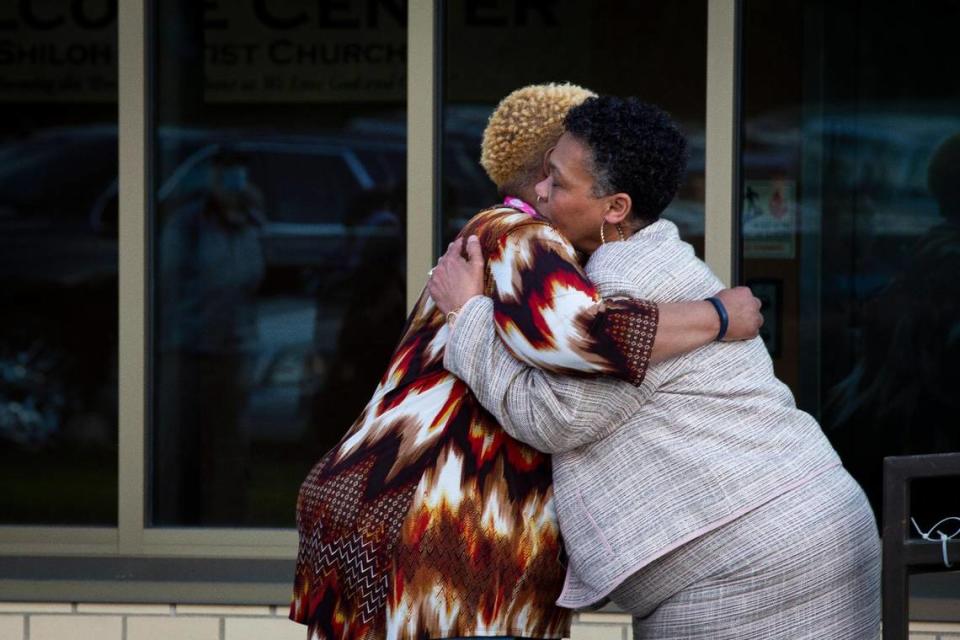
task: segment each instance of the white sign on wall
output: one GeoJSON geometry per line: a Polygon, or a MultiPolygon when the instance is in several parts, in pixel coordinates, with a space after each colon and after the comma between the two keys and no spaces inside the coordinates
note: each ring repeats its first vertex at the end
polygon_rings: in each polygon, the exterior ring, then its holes
{"type": "Polygon", "coordinates": [[[795,181],[786,179],[771,179],[767,180],[745,180],[742,213],[743,252],[746,259],[794,259],[796,254],[797,210],[795,181]]]}

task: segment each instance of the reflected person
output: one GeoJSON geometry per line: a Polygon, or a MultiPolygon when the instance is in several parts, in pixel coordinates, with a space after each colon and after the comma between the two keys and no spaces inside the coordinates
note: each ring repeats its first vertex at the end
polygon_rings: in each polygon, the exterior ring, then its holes
{"type": "Polygon", "coordinates": [[[257,345],[256,293],[265,273],[261,244],[262,198],[257,188],[249,182],[244,158],[222,152],[212,160],[207,191],[185,199],[170,209],[160,237],[159,318],[160,351],[158,395],[158,432],[155,438],[157,479],[155,492],[157,521],[166,524],[241,524],[246,514],[247,439],[242,426],[257,345]]]}
{"type": "Polygon", "coordinates": [[[351,423],[368,400],[397,344],[406,320],[405,279],[405,185],[393,187],[380,187],[363,192],[348,208],[348,241],[343,265],[348,273],[318,290],[313,354],[308,378],[317,381],[310,397],[310,414],[305,442],[321,450],[331,448],[341,436],[344,426],[351,423]],[[334,299],[345,304],[333,354],[329,355],[329,321],[334,299]]]}
{"type": "MultiPolygon", "coordinates": [[[[960,134],[954,134],[936,148],[928,165],[927,184],[940,212],[941,222],[927,230],[912,247],[907,264],[864,309],[862,354],[851,372],[832,391],[825,412],[836,436],[858,453],[850,459],[851,470],[861,480],[877,511],[882,506],[883,456],[960,451],[960,432],[955,425],[955,418],[960,412],[960,396],[955,392],[960,385],[955,364],[960,356],[960,215],[960,134]]],[[[939,478],[934,486],[915,480],[911,509],[924,531],[943,517],[960,515],[960,480],[939,478]]]]}

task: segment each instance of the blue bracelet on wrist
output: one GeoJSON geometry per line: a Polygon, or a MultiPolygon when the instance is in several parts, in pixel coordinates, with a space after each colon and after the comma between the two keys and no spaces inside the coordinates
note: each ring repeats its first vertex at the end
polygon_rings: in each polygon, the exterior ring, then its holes
{"type": "Polygon", "coordinates": [[[717,297],[710,297],[705,300],[711,303],[714,307],[719,317],[720,323],[720,330],[715,340],[720,341],[724,338],[727,332],[729,324],[729,317],[724,305],[717,297]]]}

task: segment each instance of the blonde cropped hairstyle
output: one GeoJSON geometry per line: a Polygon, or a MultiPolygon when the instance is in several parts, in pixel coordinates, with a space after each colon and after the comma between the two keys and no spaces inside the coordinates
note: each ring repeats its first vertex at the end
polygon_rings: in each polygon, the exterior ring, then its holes
{"type": "Polygon", "coordinates": [[[564,119],[570,109],[596,94],[582,87],[568,83],[562,84],[550,83],[523,87],[512,92],[502,100],[491,115],[483,134],[481,150],[481,164],[501,193],[510,193],[529,182],[541,169],[544,155],[548,149],[554,145],[562,134],[564,119]]]}

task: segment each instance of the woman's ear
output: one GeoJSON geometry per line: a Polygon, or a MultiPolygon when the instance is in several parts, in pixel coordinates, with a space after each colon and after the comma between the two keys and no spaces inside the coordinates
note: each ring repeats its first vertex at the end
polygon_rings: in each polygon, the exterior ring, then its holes
{"type": "Polygon", "coordinates": [[[621,192],[608,197],[607,206],[607,210],[604,216],[605,222],[616,225],[624,221],[630,213],[632,209],[632,201],[629,195],[621,192]]]}

